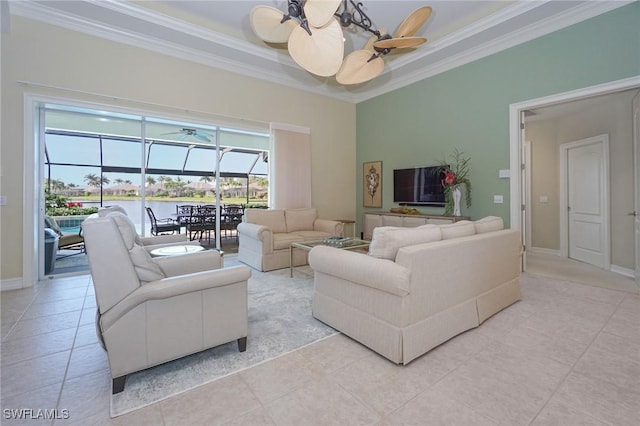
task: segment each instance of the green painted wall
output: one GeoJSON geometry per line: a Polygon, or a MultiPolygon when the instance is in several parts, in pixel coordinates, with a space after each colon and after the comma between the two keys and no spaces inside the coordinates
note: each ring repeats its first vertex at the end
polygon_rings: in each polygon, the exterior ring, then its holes
{"type": "MultiPolygon", "coordinates": [[[[509,168],[509,104],[640,75],[640,1],[545,36],[361,103],[357,105],[357,171],[365,161],[383,160],[383,211],[393,207],[393,169],[440,164],[456,147],[471,157],[470,179],[473,185],[473,205],[467,210],[463,205],[462,213],[477,218],[492,215],[502,216],[509,225],[509,179],[499,179],[498,170],[509,168]],[[504,204],[493,204],[493,194],[503,194],[504,204]]],[[[362,207],[362,177],[357,177],[359,233],[361,229],[362,207]]],[[[444,208],[418,208],[426,214],[442,214],[444,208]]]]}

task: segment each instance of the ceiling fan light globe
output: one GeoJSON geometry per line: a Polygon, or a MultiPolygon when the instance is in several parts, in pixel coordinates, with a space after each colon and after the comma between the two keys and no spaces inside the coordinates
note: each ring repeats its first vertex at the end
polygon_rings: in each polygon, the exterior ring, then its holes
{"type": "Polygon", "coordinates": [[[352,18],[350,13],[346,11],[344,11],[340,16],[340,23],[342,27],[346,27],[345,28],[350,26],[352,22],[352,18]]]}

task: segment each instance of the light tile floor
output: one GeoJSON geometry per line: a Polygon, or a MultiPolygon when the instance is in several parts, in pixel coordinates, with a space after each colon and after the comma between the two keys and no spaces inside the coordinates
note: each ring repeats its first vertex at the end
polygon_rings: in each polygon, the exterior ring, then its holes
{"type": "Polygon", "coordinates": [[[94,327],[95,303],[93,289],[87,276],[54,280],[30,289],[3,292],[0,296],[2,312],[1,381],[2,424],[163,425],[360,425],[637,425],[640,418],[640,295],[525,274],[522,279],[523,299],[486,321],[482,326],[460,335],[404,367],[393,364],[343,335],[334,336],[279,358],[117,418],[109,418],[110,380],[106,357],[96,340],[94,327]],[[49,421],[9,420],[11,409],[56,409],[58,415],[69,419],[49,421]]]}

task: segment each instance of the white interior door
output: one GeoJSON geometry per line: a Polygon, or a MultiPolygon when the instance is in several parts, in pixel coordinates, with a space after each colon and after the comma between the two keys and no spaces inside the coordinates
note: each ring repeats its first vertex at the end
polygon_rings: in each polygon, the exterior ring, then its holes
{"type": "Polygon", "coordinates": [[[633,114],[634,118],[633,123],[633,139],[634,161],[634,183],[635,195],[634,212],[630,213],[635,216],[635,275],[636,283],[640,286],[640,93],[635,96],[633,103],[633,114]]]}
{"type": "Polygon", "coordinates": [[[608,269],[610,265],[609,252],[608,213],[608,135],[599,136],[563,145],[566,155],[566,194],[568,237],[568,257],[600,267],[608,269]]]}

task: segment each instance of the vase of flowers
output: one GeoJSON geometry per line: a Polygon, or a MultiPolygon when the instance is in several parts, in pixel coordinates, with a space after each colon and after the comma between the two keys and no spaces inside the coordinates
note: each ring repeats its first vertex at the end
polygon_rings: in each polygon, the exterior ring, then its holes
{"type": "Polygon", "coordinates": [[[471,184],[468,175],[470,167],[470,158],[464,156],[464,153],[456,149],[451,156],[452,161],[450,166],[443,166],[443,172],[444,176],[441,183],[444,188],[445,198],[445,215],[450,216],[461,216],[460,205],[462,194],[464,188],[465,198],[467,208],[471,206],[471,184]]]}

